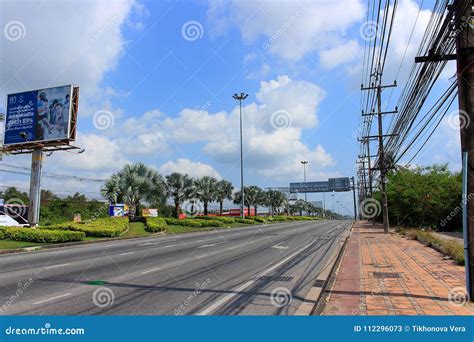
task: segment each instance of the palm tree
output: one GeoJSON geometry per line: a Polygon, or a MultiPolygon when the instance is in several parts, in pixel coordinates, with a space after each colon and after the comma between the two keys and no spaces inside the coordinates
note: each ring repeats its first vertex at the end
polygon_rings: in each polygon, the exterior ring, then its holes
{"type": "Polygon", "coordinates": [[[135,164],[128,164],[124,166],[122,170],[112,176],[105,182],[104,186],[101,190],[102,194],[112,203],[116,203],[121,200],[130,207],[130,217],[134,217],[139,211],[142,200],[143,201],[151,202],[165,197],[164,188],[164,184],[162,176],[156,171],[141,163],[135,164]]]}
{"type": "MultiPolygon", "coordinates": [[[[262,189],[256,186],[247,186],[249,187],[244,187],[244,205],[247,207],[248,211],[248,215],[250,215],[250,211],[251,207],[254,207],[256,216],[257,206],[261,204],[261,195],[262,189]]],[[[234,203],[237,204],[241,204],[241,192],[239,189],[234,195],[234,203]]]]}
{"type": "Polygon", "coordinates": [[[273,215],[276,209],[282,206],[283,206],[286,201],[286,196],[281,192],[277,190],[268,190],[266,193],[268,206],[269,205],[270,206],[272,215],[273,215]]]}
{"type": "Polygon", "coordinates": [[[207,176],[194,180],[194,186],[195,187],[194,192],[195,197],[203,203],[204,215],[208,215],[208,204],[216,200],[217,184],[218,183],[217,179],[207,176]]]}
{"type": "Polygon", "coordinates": [[[177,172],[174,172],[167,176],[166,177],[166,190],[167,196],[172,198],[174,202],[175,212],[175,217],[178,218],[179,216],[180,204],[186,200],[192,197],[194,189],[193,179],[186,174],[182,174],[177,172]]]}
{"type": "Polygon", "coordinates": [[[220,206],[220,215],[222,215],[223,211],[223,203],[225,199],[231,200],[232,198],[232,193],[234,188],[231,182],[225,180],[221,180],[216,183],[216,201],[218,201],[220,206]]]}

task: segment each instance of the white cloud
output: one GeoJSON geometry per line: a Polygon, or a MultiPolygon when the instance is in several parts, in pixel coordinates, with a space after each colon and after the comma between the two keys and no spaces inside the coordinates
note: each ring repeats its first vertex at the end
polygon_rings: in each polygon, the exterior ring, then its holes
{"type": "Polygon", "coordinates": [[[213,177],[217,179],[221,179],[220,174],[210,165],[200,162],[195,162],[188,159],[180,158],[176,162],[168,161],[162,165],[159,169],[162,174],[167,175],[171,173],[176,172],[187,174],[194,178],[199,178],[205,176],[209,176],[213,177]]]}
{"type": "MultiPolygon", "coordinates": [[[[243,106],[243,127],[244,155],[246,168],[261,175],[270,175],[291,176],[295,168],[286,164],[298,165],[300,159],[310,159],[316,170],[321,170],[334,164],[331,156],[320,145],[308,146],[302,139],[302,129],[316,128],[318,121],[317,111],[320,103],[325,97],[325,91],[311,82],[290,79],[286,74],[272,80],[260,82],[260,90],[256,94],[257,101],[243,106]]],[[[126,154],[133,152],[149,155],[159,150],[165,153],[171,153],[173,148],[181,152],[189,150],[191,143],[193,149],[201,149],[215,162],[227,164],[232,168],[239,158],[239,109],[237,105],[231,112],[219,111],[211,113],[212,103],[208,102],[199,109],[184,109],[175,117],[166,115],[158,110],[150,111],[139,117],[129,119],[112,134],[122,144],[121,132],[126,130],[132,151],[123,148],[126,154]]],[[[184,159],[180,163],[168,162],[160,169],[167,172],[177,171],[193,173],[201,169],[203,165],[197,166],[184,159]]]]}
{"type": "Polygon", "coordinates": [[[115,1],[67,1],[41,2],[35,3],[28,1],[2,2],[1,7],[0,25],[2,29],[0,43],[0,51],[3,51],[0,66],[0,98],[7,93],[73,83],[81,87],[81,113],[93,103],[102,103],[104,94],[98,89],[105,74],[116,67],[125,43],[121,31],[121,26],[126,21],[135,5],[134,0],[119,0],[115,1]],[[24,27],[24,38],[12,41],[3,38],[3,29],[10,21],[19,21],[24,27]]]}
{"type": "Polygon", "coordinates": [[[324,68],[331,69],[341,64],[353,61],[356,59],[361,60],[359,59],[361,48],[356,40],[351,40],[337,46],[327,50],[321,51],[320,56],[321,63],[324,68]]]}
{"type": "Polygon", "coordinates": [[[78,133],[78,138],[76,145],[85,149],[85,152],[80,154],[73,153],[59,152],[53,153],[48,162],[49,166],[49,170],[56,169],[63,169],[84,171],[88,172],[92,172],[97,175],[102,174],[108,174],[116,171],[129,161],[124,157],[122,148],[119,144],[117,140],[112,140],[104,136],[93,134],[88,134],[78,133]]]}
{"type": "Polygon", "coordinates": [[[345,35],[347,30],[355,23],[363,19],[365,7],[361,0],[349,0],[336,2],[327,1],[301,2],[296,1],[280,2],[276,5],[270,1],[233,1],[229,2],[217,1],[211,3],[208,10],[208,18],[212,28],[211,32],[216,35],[224,34],[232,24],[240,29],[243,40],[248,43],[254,43],[259,37],[264,39],[263,47],[281,58],[289,60],[297,60],[312,52],[334,46],[334,42],[338,38],[345,35]]]}

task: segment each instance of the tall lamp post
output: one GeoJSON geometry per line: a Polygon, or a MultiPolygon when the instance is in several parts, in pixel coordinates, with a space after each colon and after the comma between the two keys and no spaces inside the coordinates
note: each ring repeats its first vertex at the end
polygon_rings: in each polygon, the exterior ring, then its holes
{"type": "Polygon", "coordinates": [[[240,95],[239,95],[235,93],[233,96],[234,99],[239,101],[240,117],[240,157],[241,179],[241,218],[244,219],[245,217],[244,208],[245,210],[244,199],[244,187],[243,166],[243,149],[242,128],[242,100],[245,100],[248,96],[248,94],[240,93],[240,95]]]}
{"type": "MultiPolygon", "coordinates": [[[[303,164],[304,172],[304,186],[306,186],[306,164],[308,164],[308,161],[301,161],[301,164],[303,164]]],[[[305,198],[305,202],[307,202],[307,196],[306,189],[304,194],[305,198]]]]}

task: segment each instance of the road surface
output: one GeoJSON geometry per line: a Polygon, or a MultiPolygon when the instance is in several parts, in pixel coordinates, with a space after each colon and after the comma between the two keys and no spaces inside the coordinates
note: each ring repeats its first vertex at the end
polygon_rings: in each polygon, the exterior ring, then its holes
{"type": "Polygon", "coordinates": [[[295,222],[227,229],[177,235],[160,236],[108,242],[0,256],[0,314],[5,315],[290,315],[294,313],[308,292],[318,274],[328,262],[342,235],[350,226],[350,221],[299,221],[295,222]]]}

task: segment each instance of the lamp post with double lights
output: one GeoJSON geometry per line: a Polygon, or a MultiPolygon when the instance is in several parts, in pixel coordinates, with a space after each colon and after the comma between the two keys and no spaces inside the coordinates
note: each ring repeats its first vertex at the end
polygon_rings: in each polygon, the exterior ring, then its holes
{"type": "Polygon", "coordinates": [[[244,187],[243,166],[243,148],[242,127],[242,100],[245,100],[248,96],[248,94],[242,93],[241,92],[239,96],[236,92],[233,96],[235,100],[239,101],[240,117],[240,152],[241,184],[241,218],[244,219],[245,217],[244,208],[245,210],[244,199],[244,187]]]}

